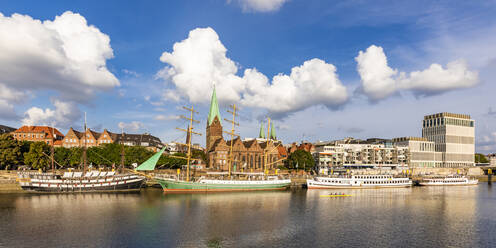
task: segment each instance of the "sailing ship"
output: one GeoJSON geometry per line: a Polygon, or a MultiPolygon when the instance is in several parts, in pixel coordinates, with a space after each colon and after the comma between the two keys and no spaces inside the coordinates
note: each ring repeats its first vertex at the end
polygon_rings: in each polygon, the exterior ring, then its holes
{"type": "MultiPolygon", "coordinates": [[[[18,172],[18,180],[21,188],[28,191],[41,192],[55,192],[66,193],[89,192],[98,192],[139,191],[144,183],[146,178],[134,173],[117,173],[114,171],[87,171],[86,146],[86,136],[85,134],[82,159],[83,161],[83,171],[66,172],[62,175],[55,173],[54,146],[53,141],[51,148],[51,162],[52,172],[18,172]]],[[[124,146],[122,143],[121,160],[121,166],[120,171],[124,172],[124,146]]],[[[86,113],[84,127],[86,132],[86,113]]]]}
{"type": "Polygon", "coordinates": [[[440,176],[424,177],[419,183],[419,185],[424,186],[454,186],[473,185],[477,185],[479,180],[475,179],[470,179],[465,176],[461,175],[449,175],[447,176],[440,176]]]}
{"type": "MultiPolygon", "coordinates": [[[[193,134],[202,135],[193,131],[193,122],[199,122],[193,119],[193,114],[196,113],[193,107],[190,108],[182,107],[190,112],[190,118],[182,116],[181,117],[190,121],[187,130],[179,129],[186,132],[189,138],[186,145],[188,149],[186,160],[186,178],[183,178],[178,175],[157,175],[154,178],[162,187],[165,192],[176,192],[180,193],[191,192],[201,192],[205,193],[212,192],[241,191],[278,190],[283,190],[288,188],[292,180],[283,178],[279,175],[269,175],[267,169],[268,162],[267,159],[267,154],[265,154],[264,165],[264,172],[252,173],[254,172],[233,172],[232,169],[233,162],[237,162],[233,158],[233,146],[231,141],[228,160],[229,164],[227,172],[207,172],[206,175],[196,178],[190,176],[190,162],[194,160],[191,156],[191,138],[193,134]]],[[[147,161],[136,169],[138,171],[149,171],[154,169],[157,158],[147,161]]],[[[232,125],[231,132],[225,132],[231,135],[231,140],[236,136],[234,132],[234,127],[239,124],[235,123],[236,111],[236,105],[231,105],[232,111],[228,112],[233,114],[233,120],[228,120],[232,125]]],[[[213,95],[215,97],[215,87],[213,95]]],[[[270,142],[268,138],[266,142],[270,142]]]]}
{"type": "Polygon", "coordinates": [[[76,192],[100,192],[104,191],[108,192],[125,191],[139,191],[145,181],[145,177],[139,176],[135,174],[131,173],[118,174],[114,171],[89,171],[85,173],[76,171],[77,172],[65,172],[62,176],[55,173],[31,172],[18,173],[18,180],[21,188],[28,191],[43,192],[78,193],[76,192]]]}
{"type": "Polygon", "coordinates": [[[384,188],[407,187],[412,187],[412,180],[407,177],[395,177],[391,175],[334,175],[327,177],[316,177],[313,179],[307,179],[307,189],[318,189],[341,188],[384,188]]]}

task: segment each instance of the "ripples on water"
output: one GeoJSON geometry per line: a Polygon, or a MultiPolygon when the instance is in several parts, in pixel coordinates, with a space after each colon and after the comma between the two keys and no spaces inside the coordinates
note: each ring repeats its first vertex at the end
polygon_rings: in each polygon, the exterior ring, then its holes
{"type": "Polygon", "coordinates": [[[165,195],[159,190],[146,190],[139,193],[128,194],[24,195],[0,195],[0,247],[225,247],[494,247],[496,243],[496,197],[493,189],[485,183],[478,186],[458,187],[423,187],[390,189],[339,190],[354,196],[343,198],[323,198],[319,196],[338,191],[326,190],[302,190],[278,192],[269,192],[165,195]]]}

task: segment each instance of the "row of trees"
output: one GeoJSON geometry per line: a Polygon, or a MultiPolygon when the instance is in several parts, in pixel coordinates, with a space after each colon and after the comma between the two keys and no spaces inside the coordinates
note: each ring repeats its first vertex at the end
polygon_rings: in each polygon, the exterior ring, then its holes
{"type": "MultiPolygon", "coordinates": [[[[25,165],[33,169],[48,169],[51,165],[51,158],[50,160],[51,149],[45,142],[38,142],[18,141],[8,134],[4,134],[0,136],[0,169],[13,169],[20,165],[25,165]]],[[[122,145],[118,144],[106,144],[101,146],[88,148],[86,154],[88,165],[99,166],[119,166],[121,162],[122,145]]],[[[81,167],[82,161],[83,149],[78,147],[72,148],[56,147],[54,150],[54,159],[56,168],[72,168],[81,167]]],[[[155,153],[145,148],[137,146],[124,146],[124,152],[125,156],[124,165],[130,168],[134,163],[141,164],[149,158],[155,153]]],[[[186,159],[176,158],[163,154],[157,163],[157,168],[179,168],[186,163],[186,159]]],[[[193,151],[193,157],[201,159],[205,162],[206,156],[202,151],[193,151]]],[[[186,155],[182,153],[177,153],[173,156],[185,157],[186,155]]]]}
{"type": "Polygon", "coordinates": [[[285,160],[284,167],[285,165],[285,169],[300,170],[310,171],[314,169],[315,163],[315,161],[313,157],[310,152],[303,150],[297,150],[289,155],[287,160],[285,160]]]}
{"type": "Polygon", "coordinates": [[[476,153],[475,156],[475,163],[488,163],[490,162],[488,158],[484,155],[479,153],[476,153]]]}

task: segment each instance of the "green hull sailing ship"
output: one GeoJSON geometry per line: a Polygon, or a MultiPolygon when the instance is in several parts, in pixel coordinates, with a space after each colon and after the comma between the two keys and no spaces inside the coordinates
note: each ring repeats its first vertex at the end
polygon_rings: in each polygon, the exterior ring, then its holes
{"type": "Polygon", "coordinates": [[[271,190],[282,190],[287,189],[290,185],[290,179],[279,179],[277,177],[258,180],[230,180],[202,179],[196,182],[190,182],[182,180],[159,178],[155,178],[166,192],[176,192],[180,193],[193,192],[216,192],[239,191],[248,191],[271,190]]]}
{"type": "MultiPolygon", "coordinates": [[[[191,193],[197,192],[201,193],[216,192],[249,191],[272,190],[283,190],[288,188],[291,183],[291,179],[284,179],[277,175],[268,175],[266,167],[264,172],[255,173],[231,172],[232,162],[234,161],[232,157],[232,141],[229,156],[229,172],[211,172],[195,180],[190,180],[189,169],[190,171],[190,160],[196,160],[191,158],[191,135],[194,134],[202,135],[192,131],[193,127],[193,122],[198,122],[193,119],[193,113],[196,113],[192,107],[190,108],[183,107],[190,112],[190,118],[182,116],[185,119],[189,120],[190,124],[187,130],[182,130],[187,132],[189,137],[186,146],[188,147],[187,160],[187,169],[186,180],[180,178],[179,175],[171,175],[155,176],[154,178],[162,187],[164,192],[191,193]]],[[[154,170],[155,165],[164,150],[156,154],[137,168],[138,171],[147,171],[154,170]]],[[[214,87],[210,109],[209,117],[209,121],[213,119],[213,116],[220,118],[219,110],[216,96],[215,87],[214,87]]],[[[232,107],[233,120],[225,120],[232,123],[233,127],[230,133],[232,139],[235,136],[234,131],[236,112],[236,107],[234,104],[232,107]]],[[[267,159],[265,159],[265,166],[267,166],[267,159]]]]}

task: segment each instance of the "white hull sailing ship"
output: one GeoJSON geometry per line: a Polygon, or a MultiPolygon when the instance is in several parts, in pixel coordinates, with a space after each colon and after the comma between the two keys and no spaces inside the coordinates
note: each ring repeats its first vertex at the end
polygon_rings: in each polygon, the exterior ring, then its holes
{"type": "Polygon", "coordinates": [[[424,186],[458,186],[471,185],[475,185],[479,184],[477,179],[470,179],[464,176],[456,175],[451,175],[449,176],[441,176],[427,177],[422,179],[419,183],[419,185],[424,186]]]}
{"type": "MultiPolygon", "coordinates": [[[[131,173],[117,173],[114,171],[87,171],[86,146],[86,136],[85,134],[82,159],[83,165],[83,171],[69,172],[65,172],[62,176],[55,173],[54,147],[52,142],[51,153],[51,157],[52,172],[18,172],[18,180],[21,188],[28,191],[41,192],[56,192],[65,193],[88,192],[100,192],[104,191],[108,192],[127,191],[139,191],[145,182],[146,178],[142,176],[131,173]]],[[[122,143],[121,162],[121,166],[120,170],[124,171],[124,146],[122,143]]],[[[86,114],[84,127],[87,132],[86,124],[86,114]]]]}
{"type": "Polygon", "coordinates": [[[91,171],[84,174],[81,172],[65,172],[62,176],[52,173],[32,173],[34,172],[19,173],[18,176],[19,183],[22,189],[29,191],[46,192],[58,192],[62,193],[108,191],[139,191],[145,181],[145,178],[132,173],[118,174],[112,171],[108,172],[91,171]]]}
{"type": "Polygon", "coordinates": [[[412,187],[412,180],[406,177],[394,177],[391,175],[338,175],[340,176],[320,177],[316,177],[313,179],[307,179],[307,189],[324,189],[337,188],[341,189],[348,188],[389,188],[408,187],[412,187]]]}

